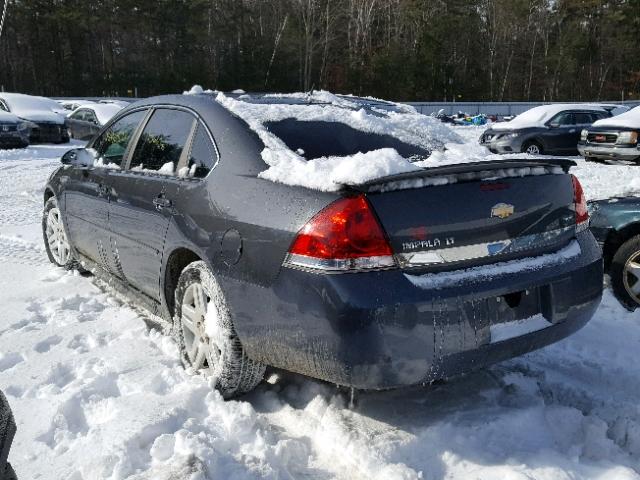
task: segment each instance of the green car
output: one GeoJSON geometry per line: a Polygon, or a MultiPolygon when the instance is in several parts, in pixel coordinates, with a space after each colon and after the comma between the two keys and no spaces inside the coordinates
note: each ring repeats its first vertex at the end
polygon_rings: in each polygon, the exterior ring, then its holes
{"type": "Polygon", "coordinates": [[[636,197],[614,198],[590,202],[589,207],[591,214],[591,230],[603,249],[603,255],[605,263],[605,270],[610,276],[614,293],[623,306],[632,311],[640,306],[640,196],[636,197]]]}

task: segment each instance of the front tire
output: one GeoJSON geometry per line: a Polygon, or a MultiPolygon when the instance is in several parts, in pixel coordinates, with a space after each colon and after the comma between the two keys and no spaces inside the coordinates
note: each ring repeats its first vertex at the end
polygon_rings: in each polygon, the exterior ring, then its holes
{"type": "Polygon", "coordinates": [[[70,270],[78,267],[78,264],[73,255],[73,250],[66,234],[63,218],[55,197],[51,197],[45,204],[42,221],[42,226],[45,248],[50,262],[65,269],[70,270]]]}
{"type": "Polygon", "coordinates": [[[619,248],[614,256],[610,269],[610,273],[613,292],[616,297],[625,308],[632,311],[640,307],[640,234],[628,240],[619,248]]]}
{"type": "Polygon", "coordinates": [[[261,363],[248,358],[236,333],[233,325],[230,311],[223,293],[216,279],[204,262],[197,261],[188,265],[181,273],[175,293],[175,309],[173,334],[180,348],[181,358],[184,365],[212,378],[216,389],[227,399],[253,390],[263,378],[266,366],[261,363]]]}
{"type": "Polygon", "coordinates": [[[525,143],[522,148],[522,152],[525,153],[532,155],[541,155],[543,154],[543,150],[542,146],[538,143],[534,141],[530,141],[526,143],[525,143]]]}

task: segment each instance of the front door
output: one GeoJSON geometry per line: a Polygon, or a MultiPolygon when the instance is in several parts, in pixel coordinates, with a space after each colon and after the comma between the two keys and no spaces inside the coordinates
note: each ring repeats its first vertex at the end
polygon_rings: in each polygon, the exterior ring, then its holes
{"type": "MultiPolygon", "coordinates": [[[[576,133],[577,129],[575,125],[574,116],[573,112],[562,112],[558,114],[548,123],[549,129],[545,136],[547,143],[547,150],[550,152],[565,153],[570,152],[576,149],[577,145],[576,133]]],[[[579,138],[579,131],[577,135],[579,138]]]]}
{"type": "Polygon", "coordinates": [[[179,109],[161,108],[155,110],[149,119],[132,153],[129,169],[111,173],[109,223],[115,266],[122,278],[135,288],[157,302],[160,298],[160,276],[165,236],[171,217],[176,214],[175,202],[181,188],[176,169],[191,138],[195,119],[190,113],[179,109]]]}
{"type": "Polygon", "coordinates": [[[65,209],[69,233],[71,242],[79,252],[109,271],[111,266],[110,255],[111,251],[109,230],[110,174],[120,169],[126,151],[137,127],[146,114],[146,111],[138,111],[119,119],[94,142],[93,148],[88,151],[93,153],[96,159],[93,166],[83,167],[72,167],[65,188],[65,209]]]}

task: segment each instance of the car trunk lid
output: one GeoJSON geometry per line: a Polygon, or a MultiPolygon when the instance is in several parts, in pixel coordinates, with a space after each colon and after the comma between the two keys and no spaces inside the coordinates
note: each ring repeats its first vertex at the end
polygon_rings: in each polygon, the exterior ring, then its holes
{"type": "Polygon", "coordinates": [[[520,160],[516,159],[432,168],[416,174],[390,177],[359,187],[364,190],[386,233],[398,263],[403,268],[419,268],[432,270],[456,268],[470,264],[477,265],[541,254],[561,247],[575,236],[575,211],[572,178],[567,173],[573,162],[564,160],[546,161],[520,160]]]}

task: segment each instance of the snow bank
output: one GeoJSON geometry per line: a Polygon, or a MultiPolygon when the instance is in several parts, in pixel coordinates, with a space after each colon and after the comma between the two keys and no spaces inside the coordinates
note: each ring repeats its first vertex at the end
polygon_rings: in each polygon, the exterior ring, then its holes
{"type": "Polygon", "coordinates": [[[613,127],[634,128],[640,130],[640,106],[639,106],[617,116],[603,119],[597,121],[592,125],[595,127],[613,127]]]}
{"type": "MultiPolygon", "coordinates": [[[[268,131],[265,124],[291,118],[301,121],[322,121],[343,123],[363,132],[392,136],[406,143],[432,150],[447,142],[451,144],[461,141],[460,137],[448,127],[435,119],[416,113],[387,112],[383,115],[371,115],[358,104],[321,90],[310,97],[306,94],[286,94],[288,98],[310,99],[323,104],[306,104],[250,103],[218,93],[216,100],[248,123],[249,127],[257,133],[265,145],[262,156],[269,168],[259,176],[277,182],[326,191],[337,191],[344,185],[355,185],[382,176],[419,170],[420,167],[401,157],[395,150],[385,149],[341,157],[329,157],[307,160],[287,147],[281,139],[268,131]]],[[[277,98],[282,95],[270,95],[266,98],[277,98]]]]}

